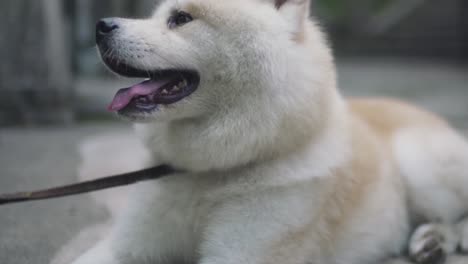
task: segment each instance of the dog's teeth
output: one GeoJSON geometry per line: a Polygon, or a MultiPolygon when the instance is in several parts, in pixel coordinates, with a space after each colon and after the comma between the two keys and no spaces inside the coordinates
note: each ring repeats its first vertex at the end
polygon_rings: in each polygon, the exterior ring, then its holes
{"type": "Polygon", "coordinates": [[[185,79],[183,79],[182,86],[184,87],[188,85],[187,80],[185,79]]]}
{"type": "Polygon", "coordinates": [[[178,86],[174,86],[173,89],[173,91],[177,91],[175,92],[180,91],[181,88],[178,86]]]}
{"type": "Polygon", "coordinates": [[[167,89],[163,89],[161,93],[162,94],[169,94],[168,90],[167,89]]]}
{"type": "Polygon", "coordinates": [[[139,97],[138,99],[137,97],[137,102],[142,103],[144,103],[145,104],[150,102],[149,98],[145,97],[139,97]]]}

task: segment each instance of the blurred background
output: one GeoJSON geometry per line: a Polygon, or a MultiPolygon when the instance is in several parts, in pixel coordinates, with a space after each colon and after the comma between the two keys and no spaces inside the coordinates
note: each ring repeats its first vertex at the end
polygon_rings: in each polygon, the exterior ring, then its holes
{"type": "MultiPolygon", "coordinates": [[[[106,72],[100,63],[94,47],[94,25],[98,18],[110,16],[140,17],[149,15],[155,4],[155,0],[104,0],[100,1],[84,0],[5,0],[0,3],[0,38],[0,125],[21,125],[68,124],[85,120],[108,117],[102,110],[110,98],[116,79],[106,72]]],[[[425,67],[463,66],[468,60],[468,2],[464,0],[315,0],[312,8],[320,23],[326,28],[339,61],[354,59],[359,70],[357,77],[342,83],[341,88],[345,91],[355,91],[351,81],[362,81],[362,76],[371,79],[379,77],[359,68],[376,62],[368,70],[383,70],[396,81],[401,81],[400,73],[415,70],[414,74],[401,77],[414,77],[423,87],[426,80],[418,75],[425,72],[425,67]],[[388,67],[395,68],[396,72],[391,74],[388,67]],[[407,61],[420,65],[408,65],[407,61]]],[[[392,93],[386,80],[381,83],[372,81],[372,89],[392,93]]],[[[393,89],[416,89],[414,83],[403,86],[396,82],[393,89]]],[[[348,78],[345,72],[343,78],[348,78]]]]}
{"type": "MultiPolygon", "coordinates": [[[[82,140],[99,133],[117,132],[130,133],[130,125],[117,120],[105,110],[116,90],[136,81],[119,78],[107,72],[99,61],[94,45],[94,24],[99,18],[113,16],[138,17],[149,16],[156,0],[1,0],[0,5],[0,192],[34,189],[78,181],[75,170],[79,161],[77,150],[82,140]]],[[[337,58],[341,89],[345,95],[373,95],[398,97],[430,109],[446,117],[459,129],[468,133],[468,0],[314,0],[311,10],[327,32],[337,58]]],[[[0,263],[46,263],[63,244],[90,222],[98,223],[108,216],[88,197],[74,197],[60,200],[0,208],[0,263]]]]}

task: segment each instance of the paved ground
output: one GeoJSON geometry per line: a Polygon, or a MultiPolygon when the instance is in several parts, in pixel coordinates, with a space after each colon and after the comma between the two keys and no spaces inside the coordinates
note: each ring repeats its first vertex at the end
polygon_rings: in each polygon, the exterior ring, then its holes
{"type": "MultiPolygon", "coordinates": [[[[5,129],[0,132],[0,166],[1,170],[0,183],[0,192],[10,192],[18,190],[31,190],[76,182],[76,174],[75,169],[78,162],[78,154],[75,147],[85,136],[115,128],[124,130],[123,126],[110,125],[83,125],[65,128],[23,129],[5,129]]],[[[69,198],[2,207],[0,209],[0,264],[47,264],[54,252],[58,249],[87,224],[105,219],[107,214],[94,205],[93,201],[86,196],[69,198]]]]}
{"type": "MultiPolygon", "coordinates": [[[[403,98],[429,108],[449,118],[457,127],[468,131],[468,69],[444,64],[427,64],[380,60],[341,61],[339,65],[341,88],[346,95],[389,95],[403,98]]],[[[76,146],[85,137],[102,132],[129,129],[127,125],[115,123],[81,124],[67,128],[55,127],[30,129],[12,128],[0,130],[0,192],[10,192],[16,190],[28,190],[73,182],[77,181],[75,169],[78,161],[76,146]]],[[[10,206],[0,208],[0,264],[46,264],[57,250],[83,227],[104,220],[107,216],[94,201],[86,196],[58,200],[10,206]]],[[[104,82],[97,80],[80,80],[78,90],[83,101],[82,107],[88,109],[103,109],[115,89],[126,84],[119,82],[104,82]]]]}

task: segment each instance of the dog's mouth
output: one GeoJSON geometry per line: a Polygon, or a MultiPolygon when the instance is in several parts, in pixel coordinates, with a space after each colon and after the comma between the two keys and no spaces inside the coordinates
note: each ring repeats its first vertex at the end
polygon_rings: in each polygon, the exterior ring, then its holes
{"type": "Polygon", "coordinates": [[[116,112],[123,114],[130,112],[149,112],[157,109],[159,105],[170,105],[178,102],[191,95],[198,88],[200,81],[200,77],[197,71],[172,69],[167,70],[151,71],[140,70],[125,64],[116,64],[106,63],[113,71],[122,76],[134,78],[150,78],[142,82],[133,86],[119,90],[111,103],[108,107],[109,111],[116,112]]]}

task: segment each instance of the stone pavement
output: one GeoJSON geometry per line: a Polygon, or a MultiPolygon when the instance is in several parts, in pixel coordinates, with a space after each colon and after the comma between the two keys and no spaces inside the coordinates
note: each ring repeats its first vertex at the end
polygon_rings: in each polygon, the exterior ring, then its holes
{"type": "MultiPolygon", "coordinates": [[[[428,108],[450,119],[456,127],[468,131],[468,69],[446,64],[427,64],[415,62],[406,62],[378,59],[380,60],[347,60],[339,62],[340,85],[345,95],[367,95],[380,96],[385,95],[399,97],[428,108]]],[[[21,190],[28,190],[70,183],[77,181],[76,170],[78,159],[77,145],[86,137],[108,131],[130,131],[129,125],[119,122],[78,124],[70,127],[24,128],[1,128],[0,133],[0,193],[21,190]]],[[[107,218],[108,214],[87,196],[77,196],[63,199],[0,207],[0,264],[46,264],[58,249],[77,234],[83,227],[101,222],[107,218]]],[[[90,112],[104,108],[117,88],[125,86],[124,81],[79,80],[77,90],[82,100],[81,107],[90,112]]]]}

